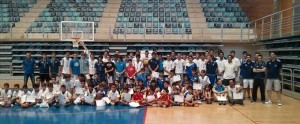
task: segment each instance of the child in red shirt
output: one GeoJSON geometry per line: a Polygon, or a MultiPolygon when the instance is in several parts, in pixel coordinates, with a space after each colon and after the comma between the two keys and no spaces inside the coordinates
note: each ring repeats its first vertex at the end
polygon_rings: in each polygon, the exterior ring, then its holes
{"type": "Polygon", "coordinates": [[[162,92],[162,93],[158,100],[158,106],[160,107],[164,107],[165,108],[170,106],[171,101],[170,100],[170,96],[167,94],[169,93],[168,89],[164,89],[162,92]]]}
{"type": "Polygon", "coordinates": [[[157,94],[155,94],[155,88],[151,88],[147,91],[149,92],[146,92],[146,94],[145,103],[149,106],[154,106],[156,104],[157,100],[157,94]]]}
{"type": "Polygon", "coordinates": [[[136,85],[135,92],[132,97],[131,102],[137,102],[142,106],[144,102],[145,104],[143,93],[141,91],[141,86],[138,85],[137,87],[136,85]]]}

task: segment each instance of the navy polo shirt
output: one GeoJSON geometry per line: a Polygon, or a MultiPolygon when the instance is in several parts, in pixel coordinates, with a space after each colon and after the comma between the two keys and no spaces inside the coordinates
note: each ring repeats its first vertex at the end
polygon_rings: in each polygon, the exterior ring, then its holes
{"type": "Polygon", "coordinates": [[[38,63],[39,70],[40,74],[49,74],[50,63],[47,59],[45,60],[41,59],[38,63]]]}
{"type": "Polygon", "coordinates": [[[206,74],[216,74],[216,70],[218,67],[217,63],[214,61],[209,61],[208,63],[207,61],[206,68],[206,74]]]}
{"type": "Polygon", "coordinates": [[[155,70],[159,63],[159,61],[158,60],[154,58],[155,59],[151,58],[153,59],[149,60],[148,64],[149,64],[151,69],[154,70],[155,70]]]}
{"type": "Polygon", "coordinates": [[[34,59],[27,60],[29,59],[25,59],[25,61],[24,59],[22,63],[24,67],[24,73],[27,74],[33,74],[34,73],[34,69],[35,61],[34,59]]]}
{"type": "Polygon", "coordinates": [[[267,73],[268,71],[267,78],[270,79],[279,79],[280,77],[280,69],[282,68],[282,64],[279,60],[271,61],[271,60],[267,62],[267,73]]]}
{"type": "Polygon", "coordinates": [[[60,61],[57,59],[51,59],[50,62],[50,69],[51,73],[57,74],[59,70],[59,66],[61,65],[60,61]]]}
{"type": "MultiPolygon", "coordinates": [[[[263,62],[258,63],[260,62],[256,62],[254,66],[255,69],[262,69],[266,67],[266,66],[265,62],[261,61],[263,62]]],[[[258,72],[260,73],[255,73],[255,78],[264,79],[265,77],[265,72],[258,72]]]]}
{"type": "Polygon", "coordinates": [[[246,62],[242,63],[241,67],[240,67],[242,71],[243,69],[243,78],[246,79],[253,79],[254,77],[253,69],[255,65],[255,63],[251,61],[250,63],[246,62]]]}
{"type": "Polygon", "coordinates": [[[97,71],[98,74],[104,75],[105,72],[104,67],[104,62],[97,62],[95,65],[95,67],[97,71]]]}

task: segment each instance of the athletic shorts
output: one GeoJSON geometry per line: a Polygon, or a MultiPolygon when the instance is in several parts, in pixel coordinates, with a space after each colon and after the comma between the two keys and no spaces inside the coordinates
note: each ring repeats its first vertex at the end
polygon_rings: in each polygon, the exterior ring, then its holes
{"type": "Polygon", "coordinates": [[[42,82],[47,81],[45,82],[49,82],[50,78],[49,74],[39,74],[41,81],[42,82]]]}
{"type": "Polygon", "coordinates": [[[243,87],[245,88],[249,88],[247,87],[253,88],[253,86],[254,80],[252,79],[243,79],[243,87]]]}
{"type": "Polygon", "coordinates": [[[272,90],[272,87],[274,83],[274,90],[276,91],[280,91],[281,90],[281,86],[280,81],[279,79],[267,79],[266,88],[266,90],[269,90],[267,91],[272,90]]]}

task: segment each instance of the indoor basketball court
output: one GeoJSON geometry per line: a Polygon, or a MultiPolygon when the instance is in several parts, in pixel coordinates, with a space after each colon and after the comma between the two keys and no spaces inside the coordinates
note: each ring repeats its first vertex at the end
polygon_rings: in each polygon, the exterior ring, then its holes
{"type": "Polygon", "coordinates": [[[85,123],[90,124],[106,123],[113,124],[156,124],[160,123],[173,124],[194,124],[198,123],[211,124],[215,123],[230,124],[299,124],[300,104],[300,26],[299,19],[300,1],[294,0],[0,0],[0,9],[1,13],[0,28],[0,123],[6,124],[53,124],[62,124],[66,123],[77,124],[85,123]]]}

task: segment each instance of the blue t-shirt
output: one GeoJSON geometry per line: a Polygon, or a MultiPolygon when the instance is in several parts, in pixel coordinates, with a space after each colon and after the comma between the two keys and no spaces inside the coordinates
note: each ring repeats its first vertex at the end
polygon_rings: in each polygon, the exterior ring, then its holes
{"type": "Polygon", "coordinates": [[[158,79],[157,77],[157,86],[161,89],[163,89],[164,85],[164,79],[159,77],[158,79]]]}
{"type": "Polygon", "coordinates": [[[24,73],[27,74],[33,74],[34,72],[35,60],[33,59],[27,60],[29,59],[25,59],[25,61],[24,59],[22,63],[24,67],[24,73]]]}
{"type": "MultiPolygon", "coordinates": [[[[261,61],[263,62],[258,63],[260,62],[256,62],[254,68],[257,69],[262,69],[266,67],[266,66],[265,62],[261,61]]],[[[255,77],[254,75],[255,78],[264,79],[265,77],[265,72],[261,72],[257,73],[254,73],[255,77]]]]}
{"type": "Polygon", "coordinates": [[[197,75],[193,75],[195,76],[191,76],[190,80],[190,84],[193,85],[194,81],[195,82],[199,83],[199,76],[197,75]]]}
{"type": "MultiPolygon", "coordinates": [[[[240,66],[240,76],[243,77],[244,73],[244,71],[240,66]]],[[[246,63],[246,59],[242,59],[241,64],[241,65],[245,63],[246,63]]]]}
{"type": "Polygon", "coordinates": [[[39,73],[42,74],[49,74],[50,63],[47,59],[45,60],[41,59],[38,63],[37,66],[38,64],[39,69],[39,73]]]}
{"type": "Polygon", "coordinates": [[[280,77],[280,70],[282,67],[282,63],[278,60],[274,60],[276,61],[268,61],[267,64],[267,73],[268,71],[267,76],[267,78],[270,79],[279,79],[280,77]]]}
{"type": "Polygon", "coordinates": [[[158,60],[159,64],[158,72],[163,72],[164,70],[163,65],[164,61],[162,60],[158,60]]]}
{"type": "Polygon", "coordinates": [[[105,75],[104,62],[97,62],[95,65],[95,66],[97,73],[104,76],[105,75]]]}
{"type": "Polygon", "coordinates": [[[142,80],[143,82],[143,86],[144,88],[147,87],[147,80],[145,72],[144,74],[140,73],[139,75],[138,73],[136,80],[138,81],[142,80]]]}
{"type": "Polygon", "coordinates": [[[248,62],[242,63],[242,64],[240,68],[241,68],[242,71],[243,69],[243,78],[246,79],[253,79],[254,77],[253,69],[255,65],[255,63],[251,61],[249,64],[248,62]]]}
{"type": "Polygon", "coordinates": [[[51,59],[50,62],[50,69],[51,73],[53,73],[57,74],[59,70],[59,66],[61,65],[60,61],[57,59],[51,59]]]}
{"type": "Polygon", "coordinates": [[[225,90],[225,86],[223,85],[215,85],[214,87],[216,91],[221,92],[225,90]]]}
{"type": "Polygon", "coordinates": [[[74,59],[76,60],[72,59],[70,63],[70,67],[72,71],[72,74],[77,75],[79,75],[80,71],[80,66],[79,59],[74,59]]]}
{"type": "Polygon", "coordinates": [[[190,64],[189,62],[190,65],[188,66],[186,66],[186,74],[191,80],[192,74],[192,70],[198,71],[197,70],[197,65],[194,63],[190,64]]]}
{"type": "Polygon", "coordinates": [[[148,61],[148,65],[149,64],[151,69],[154,70],[156,69],[159,64],[159,62],[156,58],[152,58],[152,59],[148,61]]]}
{"type": "Polygon", "coordinates": [[[118,60],[116,63],[115,61],[115,66],[116,72],[120,72],[124,71],[124,70],[126,67],[126,63],[124,61],[120,61],[120,63],[118,60]]]}
{"type": "Polygon", "coordinates": [[[208,63],[207,61],[206,68],[206,74],[216,74],[217,73],[216,70],[218,67],[217,63],[214,61],[209,61],[208,63]]]}

